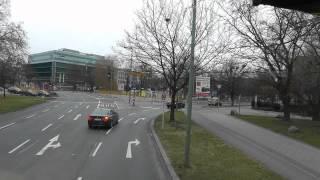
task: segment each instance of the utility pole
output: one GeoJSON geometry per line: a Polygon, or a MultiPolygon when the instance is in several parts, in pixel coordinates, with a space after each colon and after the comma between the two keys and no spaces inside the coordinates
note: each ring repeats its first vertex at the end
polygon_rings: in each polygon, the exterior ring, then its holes
{"type": "Polygon", "coordinates": [[[191,44],[191,58],[189,76],[188,92],[187,103],[187,121],[186,138],[185,145],[184,160],[184,164],[186,167],[190,167],[190,154],[191,134],[191,126],[192,106],[192,98],[194,87],[194,66],[195,46],[195,41],[196,21],[196,0],[193,0],[192,9],[192,17],[191,44]]]}

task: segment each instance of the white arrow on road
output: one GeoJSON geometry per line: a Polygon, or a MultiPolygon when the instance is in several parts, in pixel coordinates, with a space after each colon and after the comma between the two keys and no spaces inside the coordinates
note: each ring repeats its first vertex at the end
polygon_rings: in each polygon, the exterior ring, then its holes
{"type": "Polygon", "coordinates": [[[144,118],[139,118],[133,122],[135,123],[133,124],[137,124],[138,122],[142,120],[142,121],[146,119],[144,118]]]}
{"type": "Polygon", "coordinates": [[[136,139],[135,141],[129,141],[128,144],[126,156],[126,158],[132,158],[131,145],[131,144],[135,144],[135,146],[138,146],[140,143],[140,141],[136,139]]]}
{"type": "Polygon", "coordinates": [[[58,141],[59,135],[59,134],[48,141],[50,142],[40,150],[36,155],[41,156],[39,155],[43,155],[45,151],[49,148],[53,148],[53,149],[57,148],[61,146],[60,142],[55,143],[57,144],[52,144],[57,141],[58,141]]]}

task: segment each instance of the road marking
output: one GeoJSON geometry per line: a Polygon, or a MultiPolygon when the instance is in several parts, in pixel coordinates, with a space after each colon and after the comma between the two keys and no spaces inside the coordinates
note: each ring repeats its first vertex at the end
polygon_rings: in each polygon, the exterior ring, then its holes
{"type": "Polygon", "coordinates": [[[155,110],[161,109],[159,108],[151,108],[155,110]]]}
{"type": "Polygon", "coordinates": [[[52,127],[52,123],[51,123],[45,127],[41,130],[42,132],[49,128],[51,125],[52,127]]]}
{"type": "Polygon", "coordinates": [[[25,141],[21,144],[16,147],[7,153],[11,154],[27,143],[31,140],[29,139],[25,141]]]}
{"type": "Polygon", "coordinates": [[[77,120],[80,116],[81,118],[81,114],[80,114],[76,115],[76,117],[72,120],[77,120]]]}
{"type": "Polygon", "coordinates": [[[119,122],[123,120],[125,118],[121,118],[120,117],[119,122]]]}
{"type": "Polygon", "coordinates": [[[27,119],[31,118],[35,116],[35,114],[33,114],[31,115],[26,117],[26,119],[27,119]]]}
{"type": "Polygon", "coordinates": [[[106,133],[107,136],[111,131],[113,129],[109,129],[106,133]]]}
{"type": "Polygon", "coordinates": [[[150,111],[152,109],[146,109],[148,110],[143,110],[143,112],[150,111]]]}
{"type": "Polygon", "coordinates": [[[57,141],[58,141],[59,135],[59,134],[48,141],[50,142],[42,148],[36,155],[41,156],[39,155],[43,155],[48,148],[52,148],[54,149],[60,147],[61,147],[61,146],[60,142],[55,143],[57,144],[52,144],[57,141]]]}
{"type": "Polygon", "coordinates": [[[87,105],[86,108],[87,109],[91,106],[89,105],[87,105]]]}
{"type": "Polygon", "coordinates": [[[131,144],[135,144],[135,146],[138,146],[140,144],[139,140],[136,139],[135,141],[129,141],[128,144],[127,149],[126,158],[132,158],[131,145],[131,144]]]}
{"type": "Polygon", "coordinates": [[[99,142],[99,143],[92,155],[92,157],[95,157],[97,152],[98,152],[99,149],[102,144],[102,142],[99,142]]]}
{"type": "Polygon", "coordinates": [[[71,108],[68,112],[68,113],[72,112],[72,110],[71,108]]]}
{"type": "Polygon", "coordinates": [[[137,113],[132,113],[127,116],[130,116],[135,115],[137,113]]]}
{"type": "Polygon", "coordinates": [[[116,105],[117,109],[120,109],[117,103],[116,102],[115,100],[114,104],[116,105]]]}
{"type": "Polygon", "coordinates": [[[147,109],[148,108],[149,109],[153,107],[140,107],[142,108],[146,108],[147,109]]]}
{"type": "Polygon", "coordinates": [[[64,116],[65,115],[63,115],[59,117],[58,120],[62,119],[64,116]]]}
{"type": "Polygon", "coordinates": [[[6,128],[15,124],[15,122],[13,123],[11,123],[4,126],[0,127],[0,130],[6,128]]]}
{"type": "Polygon", "coordinates": [[[46,109],[41,112],[46,112],[50,110],[51,109],[46,109]]]}
{"type": "Polygon", "coordinates": [[[82,180],[82,177],[78,177],[77,180],[82,180]]]}
{"type": "Polygon", "coordinates": [[[133,122],[135,123],[133,124],[137,124],[138,122],[142,120],[142,121],[146,119],[144,118],[139,118],[133,122]]]}

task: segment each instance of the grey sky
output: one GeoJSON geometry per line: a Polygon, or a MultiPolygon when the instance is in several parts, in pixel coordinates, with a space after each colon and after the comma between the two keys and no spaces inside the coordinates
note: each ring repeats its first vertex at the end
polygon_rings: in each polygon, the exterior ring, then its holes
{"type": "Polygon", "coordinates": [[[92,53],[103,55],[112,53],[112,46],[116,45],[116,42],[120,40],[124,37],[124,30],[133,28],[134,12],[142,6],[142,0],[57,0],[11,0],[11,11],[12,19],[16,22],[22,22],[24,28],[27,33],[30,53],[36,53],[55,49],[68,48],[78,50],[83,52],[92,53]]]}

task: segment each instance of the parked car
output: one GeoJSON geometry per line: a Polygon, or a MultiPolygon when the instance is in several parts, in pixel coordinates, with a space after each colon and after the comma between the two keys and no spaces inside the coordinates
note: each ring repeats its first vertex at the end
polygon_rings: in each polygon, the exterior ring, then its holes
{"type": "Polygon", "coordinates": [[[57,97],[58,95],[56,92],[52,91],[50,93],[49,91],[49,96],[52,97],[57,97]]]}
{"type": "Polygon", "coordinates": [[[118,124],[119,120],[119,116],[117,112],[111,109],[101,108],[96,108],[88,117],[88,126],[90,129],[94,127],[100,127],[111,128],[116,124],[118,124]]]}
{"type": "MultiPolygon", "coordinates": [[[[174,108],[180,109],[185,107],[185,103],[183,102],[175,102],[174,108]]],[[[171,107],[171,102],[167,102],[167,108],[170,109],[171,107]]]]}
{"type": "Polygon", "coordinates": [[[9,87],[8,90],[10,93],[17,94],[19,94],[23,91],[21,89],[15,86],[11,86],[13,87],[9,87]]]}
{"type": "Polygon", "coordinates": [[[212,97],[208,99],[208,106],[219,106],[217,105],[222,106],[222,104],[219,99],[218,97],[212,97]]]}
{"type": "Polygon", "coordinates": [[[26,89],[28,90],[23,90],[19,93],[22,95],[29,96],[37,96],[37,94],[33,91],[30,89],[26,89]]]}
{"type": "Polygon", "coordinates": [[[50,95],[47,91],[43,90],[39,90],[37,93],[38,96],[43,96],[48,97],[50,95]]]}

